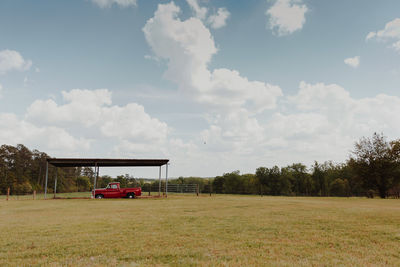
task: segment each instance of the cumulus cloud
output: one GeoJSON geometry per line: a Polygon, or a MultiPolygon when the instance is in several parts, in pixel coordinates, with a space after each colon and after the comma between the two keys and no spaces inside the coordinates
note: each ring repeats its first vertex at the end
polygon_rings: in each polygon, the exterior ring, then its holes
{"type": "Polygon", "coordinates": [[[182,21],[177,17],[181,9],[172,2],[168,4],[160,4],[153,18],[149,19],[143,29],[147,41],[156,56],[166,61],[168,66],[164,76],[178,85],[179,90],[189,97],[208,108],[205,116],[209,119],[210,127],[201,132],[201,138],[215,150],[223,152],[232,149],[243,152],[249,140],[255,144],[262,134],[262,130],[255,115],[276,108],[278,98],[282,96],[280,87],[260,81],[252,81],[241,75],[238,71],[225,68],[210,69],[208,65],[217,50],[212,36],[209,30],[201,20],[196,17],[192,17],[182,21]]]}
{"type": "Polygon", "coordinates": [[[15,70],[18,71],[24,71],[29,70],[33,63],[29,60],[25,60],[20,53],[14,50],[3,50],[1,51],[0,52],[0,74],[5,74],[6,72],[15,70]]]}
{"type": "Polygon", "coordinates": [[[137,6],[137,0],[93,0],[91,1],[99,6],[99,7],[104,8],[108,8],[115,4],[121,7],[137,6]]]}
{"type": "Polygon", "coordinates": [[[3,131],[0,131],[0,139],[2,144],[9,144],[14,145],[20,143],[33,146],[34,148],[40,147],[52,151],[56,150],[61,151],[68,151],[85,150],[89,149],[91,141],[82,137],[78,138],[74,137],[65,130],[59,127],[49,126],[43,127],[37,126],[23,119],[12,113],[0,113],[0,127],[3,131]]]}
{"type": "Polygon", "coordinates": [[[200,7],[200,6],[197,0],[187,0],[187,2],[192,10],[194,11],[196,17],[202,20],[204,20],[206,17],[208,10],[206,7],[200,7]]]}
{"type": "Polygon", "coordinates": [[[371,32],[366,36],[367,40],[372,38],[385,39],[395,38],[400,39],[400,18],[397,18],[389,22],[385,25],[384,29],[375,32],[371,32]]]}
{"type": "Polygon", "coordinates": [[[400,97],[392,96],[382,94],[374,97],[357,99],[351,97],[348,91],[336,84],[331,84],[327,85],[323,83],[309,84],[305,82],[301,82],[299,86],[298,94],[288,97],[289,103],[297,108],[293,113],[284,114],[280,114],[272,118],[270,123],[275,132],[272,134],[283,137],[287,140],[290,140],[291,146],[309,150],[321,157],[321,154],[327,154],[326,159],[332,158],[337,160],[344,159],[351,148],[354,141],[358,139],[362,136],[369,135],[376,131],[381,131],[392,136],[398,136],[400,133],[400,120],[393,117],[396,112],[400,112],[400,97]],[[320,150],[323,146],[328,150],[320,150]]]}
{"type": "Polygon", "coordinates": [[[45,151],[53,156],[98,156],[99,150],[103,156],[118,157],[135,157],[139,158],[158,157],[166,157],[181,163],[188,164],[188,155],[195,153],[196,145],[176,137],[170,137],[170,129],[167,124],[148,114],[142,105],[135,103],[129,103],[125,105],[116,105],[112,103],[112,93],[107,89],[90,90],[86,89],[75,89],[62,92],[62,99],[58,100],[51,99],[34,101],[27,109],[23,117],[12,113],[0,113],[0,143],[13,145],[22,143],[32,148],[36,148],[45,151]]]}
{"type": "Polygon", "coordinates": [[[210,26],[215,29],[217,29],[226,26],[226,21],[229,17],[230,16],[230,12],[225,8],[218,8],[217,13],[209,16],[207,21],[210,26]]]}
{"type": "Polygon", "coordinates": [[[168,128],[166,124],[152,117],[145,112],[144,107],[136,103],[132,103],[122,106],[112,105],[111,92],[106,89],[91,90],[83,89],[74,89],[68,92],[62,91],[63,98],[66,103],[59,105],[53,100],[38,100],[31,104],[27,111],[26,118],[37,123],[45,123],[49,125],[65,125],[65,123],[78,124],[87,128],[93,127],[100,130],[103,136],[119,138],[121,140],[149,143],[154,144],[164,142],[167,136],[168,128]]]}
{"type": "Polygon", "coordinates": [[[208,65],[212,57],[217,51],[213,38],[208,28],[197,18],[193,17],[183,21],[177,17],[181,9],[172,2],[164,5],[160,4],[153,18],[149,19],[143,29],[146,39],[156,56],[166,60],[168,64],[168,68],[164,75],[168,79],[178,84],[179,88],[199,102],[210,106],[217,109],[232,109],[244,107],[255,112],[260,112],[266,109],[274,108],[278,97],[282,95],[281,89],[277,86],[258,81],[250,81],[245,77],[241,76],[238,71],[224,68],[219,69],[209,70],[208,65]]]}
{"type": "Polygon", "coordinates": [[[358,56],[354,56],[356,57],[346,58],[344,61],[344,63],[354,68],[357,68],[359,66],[360,62],[360,57],[358,56]]]}
{"type": "Polygon", "coordinates": [[[400,52],[400,18],[396,18],[385,25],[384,29],[375,32],[371,32],[366,36],[366,40],[375,39],[379,41],[387,42],[391,43],[391,47],[400,52]]]}
{"type": "Polygon", "coordinates": [[[111,104],[111,93],[106,89],[89,90],[85,89],[74,89],[68,92],[64,91],[62,93],[64,101],[68,103],[59,106],[53,99],[43,100],[36,100],[28,107],[27,114],[27,119],[35,120],[39,122],[44,120],[52,124],[56,123],[75,122],[87,127],[93,126],[102,120],[102,109],[103,107],[111,104]]]}
{"type": "Polygon", "coordinates": [[[219,8],[217,9],[216,13],[210,14],[207,18],[207,15],[209,12],[208,8],[200,6],[197,0],[186,0],[189,5],[193,11],[196,18],[200,19],[212,28],[214,29],[218,29],[223,27],[226,26],[226,22],[230,15],[230,13],[225,7],[219,8]]]}
{"type": "Polygon", "coordinates": [[[305,15],[308,10],[307,6],[301,2],[303,0],[277,0],[266,12],[266,14],[269,18],[269,28],[274,31],[280,36],[287,35],[291,34],[296,31],[301,30],[306,20],[305,15]]]}

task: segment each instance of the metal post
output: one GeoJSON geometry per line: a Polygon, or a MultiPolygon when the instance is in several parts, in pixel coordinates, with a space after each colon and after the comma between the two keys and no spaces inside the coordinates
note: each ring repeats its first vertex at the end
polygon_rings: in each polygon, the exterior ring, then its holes
{"type": "Polygon", "coordinates": [[[166,190],[165,189],[166,192],[166,198],[168,194],[168,162],[166,165],[166,188],[165,186],[166,190]]]}
{"type": "Polygon", "coordinates": [[[159,168],[159,194],[158,194],[160,198],[161,194],[161,165],[159,168]]]}
{"type": "Polygon", "coordinates": [[[47,191],[48,177],[48,162],[46,162],[46,175],[45,186],[45,190],[44,199],[48,198],[47,197],[47,191]]]}
{"type": "Polygon", "coordinates": [[[56,192],[57,184],[57,180],[58,168],[56,167],[55,179],[54,192],[54,200],[56,197],[56,192]]]}
{"type": "Polygon", "coordinates": [[[99,166],[98,168],[97,163],[95,163],[95,174],[94,183],[94,187],[93,192],[94,192],[92,197],[95,197],[96,196],[95,192],[96,190],[96,186],[98,174],[99,171],[98,170],[99,166]]]}

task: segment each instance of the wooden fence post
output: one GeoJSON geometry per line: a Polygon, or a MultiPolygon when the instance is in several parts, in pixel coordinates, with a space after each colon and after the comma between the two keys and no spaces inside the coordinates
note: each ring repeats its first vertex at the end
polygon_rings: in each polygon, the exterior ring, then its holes
{"type": "Polygon", "coordinates": [[[34,190],[33,193],[33,200],[37,199],[36,198],[36,190],[34,190]]]}
{"type": "Polygon", "coordinates": [[[199,184],[197,184],[196,189],[196,193],[198,197],[199,195],[199,184]]]}
{"type": "Polygon", "coordinates": [[[8,188],[7,191],[7,197],[6,199],[8,202],[10,193],[10,188],[8,188]]]}

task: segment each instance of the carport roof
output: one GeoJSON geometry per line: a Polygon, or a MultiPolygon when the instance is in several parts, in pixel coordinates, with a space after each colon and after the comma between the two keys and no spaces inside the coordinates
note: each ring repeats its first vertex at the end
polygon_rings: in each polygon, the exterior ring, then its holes
{"type": "Polygon", "coordinates": [[[50,164],[57,167],[96,167],[94,166],[103,167],[129,167],[134,166],[138,167],[157,166],[161,166],[167,164],[169,161],[169,159],[115,159],[93,158],[48,158],[47,161],[50,164]]]}

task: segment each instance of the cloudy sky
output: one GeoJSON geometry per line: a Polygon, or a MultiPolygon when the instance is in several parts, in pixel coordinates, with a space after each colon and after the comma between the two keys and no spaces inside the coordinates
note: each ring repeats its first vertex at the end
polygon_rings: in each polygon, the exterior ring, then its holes
{"type": "MultiPolygon", "coordinates": [[[[309,165],[315,160],[341,162],[347,159],[355,141],[374,132],[382,132],[391,139],[400,138],[400,0],[354,0],[323,1],[319,0],[177,0],[173,1],[133,0],[75,0],[71,1],[39,0],[1,0],[0,5],[0,143],[13,145],[21,143],[32,149],[38,149],[56,157],[170,158],[171,162],[170,176],[214,176],[230,171],[253,172],[260,166],[284,165],[299,161],[309,165]]],[[[153,176],[149,171],[137,175],[153,176]]]]}

